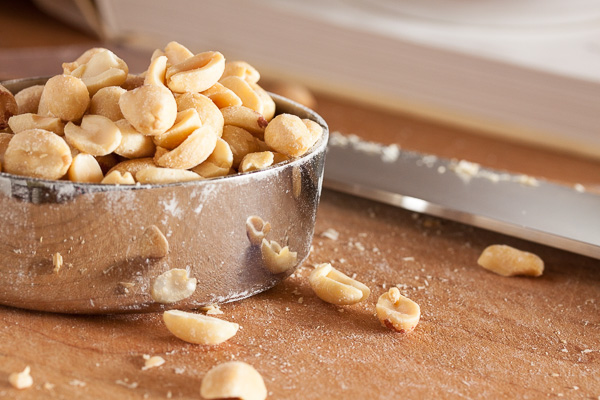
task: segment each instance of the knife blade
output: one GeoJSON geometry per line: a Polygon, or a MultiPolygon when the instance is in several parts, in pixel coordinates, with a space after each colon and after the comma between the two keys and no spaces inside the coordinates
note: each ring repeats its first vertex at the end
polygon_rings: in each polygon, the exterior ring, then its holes
{"type": "Polygon", "coordinates": [[[402,150],[395,145],[388,146],[363,140],[353,135],[343,135],[338,132],[332,132],[327,151],[324,178],[324,187],[393,205],[416,212],[423,213],[471,225],[599,259],[600,253],[600,195],[587,191],[580,184],[570,187],[523,175],[483,168],[478,164],[463,160],[447,159],[411,151],[402,150]]]}

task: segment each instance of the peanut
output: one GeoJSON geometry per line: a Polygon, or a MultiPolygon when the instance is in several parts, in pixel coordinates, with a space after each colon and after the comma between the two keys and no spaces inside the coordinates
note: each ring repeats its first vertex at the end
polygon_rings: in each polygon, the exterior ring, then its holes
{"type": "Polygon", "coordinates": [[[110,86],[118,86],[122,84],[126,81],[129,72],[127,64],[108,49],[101,49],[96,52],[87,60],[83,62],[79,62],[77,67],[68,74],[76,77],[81,78],[87,87],[90,95],[93,95],[102,88],[110,86]]]}
{"type": "Polygon", "coordinates": [[[265,129],[269,123],[262,114],[243,106],[233,106],[231,107],[226,107],[221,110],[224,120],[224,124],[239,127],[249,132],[254,136],[263,141],[265,129]]]}
{"type": "Polygon", "coordinates": [[[80,127],[71,122],[67,123],[64,129],[66,139],[68,143],[80,151],[97,156],[107,155],[114,151],[120,145],[122,138],[121,132],[116,124],[108,118],[98,115],[84,115],[80,127]]]}
{"type": "Polygon", "coordinates": [[[197,279],[189,277],[189,271],[185,269],[173,269],[163,273],[154,280],[151,291],[151,296],[157,303],[168,304],[183,300],[193,295],[193,294],[196,289],[197,279]]]}
{"type": "Polygon", "coordinates": [[[215,149],[218,137],[210,126],[204,125],[196,130],[190,135],[176,148],[160,156],[156,162],[158,166],[169,168],[187,169],[195,167],[207,159],[215,149]]]}
{"type": "Polygon", "coordinates": [[[164,184],[200,180],[204,178],[194,172],[183,169],[149,167],[136,172],[135,177],[136,181],[145,184],[164,184]]]}
{"type": "Polygon", "coordinates": [[[253,246],[259,246],[265,238],[266,234],[270,231],[271,227],[270,223],[264,221],[261,217],[257,216],[249,216],[246,221],[246,230],[248,238],[250,242],[253,246]]]}
{"type": "Polygon", "coordinates": [[[250,153],[245,156],[240,163],[238,170],[243,173],[253,171],[264,169],[274,164],[274,153],[269,151],[265,151],[261,152],[250,153]]]}
{"type": "Polygon", "coordinates": [[[192,171],[205,178],[212,178],[227,175],[233,164],[233,154],[228,143],[221,138],[218,138],[214,149],[210,156],[204,161],[192,169],[192,171]]]}
{"type": "Polygon", "coordinates": [[[176,98],[178,112],[179,111],[183,111],[190,108],[196,109],[200,118],[202,125],[211,127],[215,132],[218,137],[221,137],[224,123],[224,119],[223,115],[217,106],[207,97],[199,93],[184,93],[176,98]]]}
{"type": "Polygon", "coordinates": [[[53,117],[45,117],[29,113],[14,115],[8,120],[8,124],[13,133],[17,133],[25,130],[36,129],[41,129],[53,132],[60,136],[64,135],[64,123],[59,118],[53,117]]]}
{"type": "Polygon", "coordinates": [[[173,149],[180,145],[191,133],[202,126],[202,123],[196,109],[194,108],[189,108],[177,113],[177,116],[173,126],[164,133],[154,136],[154,143],[157,145],[169,150],[173,149]]]}
{"type": "Polygon", "coordinates": [[[242,100],[230,89],[229,89],[218,82],[212,86],[208,89],[200,93],[211,99],[219,109],[232,106],[242,106],[242,100]]]}
{"type": "Polygon", "coordinates": [[[504,245],[491,245],[484,250],[478,260],[478,264],[484,268],[502,276],[507,276],[524,275],[538,277],[542,275],[544,270],[544,263],[542,259],[535,254],[519,250],[510,246],[504,245]]]}
{"type": "Polygon", "coordinates": [[[44,116],[57,117],[64,121],[73,121],[81,119],[88,107],[90,100],[90,96],[87,87],[83,81],[76,77],[68,75],[58,75],[50,78],[45,85],[39,103],[38,114],[44,116]]]}
{"type": "Polygon", "coordinates": [[[121,140],[119,146],[114,151],[114,153],[126,158],[138,158],[149,157],[154,154],[156,147],[152,137],[144,135],[135,130],[125,119],[123,119],[115,122],[121,133],[121,140]]]}
{"type": "Polygon", "coordinates": [[[44,85],[34,85],[20,91],[14,96],[18,106],[18,114],[23,114],[28,113],[37,114],[40,100],[44,87],[44,85]]]}
{"type": "Polygon", "coordinates": [[[204,377],[202,381],[200,393],[203,398],[208,399],[227,399],[232,398],[243,400],[263,400],[267,398],[267,390],[262,377],[252,366],[246,363],[238,361],[230,361],[218,365],[209,370],[204,377]]]}
{"type": "Polygon", "coordinates": [[[129,171],[122,174],[120,171],[115,170],[110,172],[104,177],[100,183],[104,184],[127,185],[131,185],[135,184],[135,180],[129,171]]]}
{"type": "Polygon", "coordinates": [[[197,92],[201,92],[213,86],[219,79],[223,73],[225,66],[225,59],[220,52],[209,51],[198,54],[168,68],[166,74],[167,85],[174,93],[197,92]]]}
{"type": "Polygon", "coordinates": [[[246,62],[242,61],[229,61],[225,63],[225,67],[222,76],[223,77],[235,76],[241,78],[250,83],[257,83],[260,79],[260,74],[256,69],[246,62]]]}
{"type": "Polygon", "coordinates": [[[233,155],[233,160],[232,167],[237,169],[245,156],[250,153],[254,153],[260,150],[256,138],[246,130],[235,126],[225,125],[223,131],[222,139],[228,143],[233,155]]]}
{"type": "Polygon", "coordinates": [[[328,262],[317,266],[311,273],[309,277],[309,282],[312,289],[319,298],[329,303],[339,305],[352,305],[364,300],[370,295],[370,290],[367,286],[356,280],[351,278],[334,268],[328,262]]]}
{"type": "Polygon", "coordinates": [[[122,94],[126,92],[126,90],[118,86],[109,86],[101,89],[96,92],[91,99],[89,109],[89,114],[92,114],[104,116],[115,122],[124,118],[119,105],[119,101],[122,94]]]}
{"type": "Polygon", "coordinates": [[[261,254],[264,264],[271,273],[275,274],[282,273],[294,267],[297,263],[297,253],[290,251],[289,246],[282,247],[275,241],[268,241],[264,238],[261,243],[261,254]]]}
{"type": "Polygon", "coordinates": [[[387,327],[400,333],[407,333],[414,330],[420,319],[420,309],[419,305],[410,299],[400,294],[398,288],[394,287],[380,296],[376,305],[376,313],[382,325],[387,327]]]}
{"type": "Polygon", "coordinates": [[[276,151],[283,154],[293,157],[298,157],[304,154],[314,144],[313,137],[306,125],[298,116],[287,114],[281,114],[271,120],[265,130],[264,136],[266,144],[276,151]]]}
{"type": "Polygon", "coordinates": [[[18,113],[19,108],[16,100],[12,93],[7,89],[4,86],[0,85],[0,130],[4,129],[8,126],[8,122],[10,118],[18,113]]]}
{"type": "Polygon", "coordinates": [[[150,135],[157,135],[165,132],[171,128],[177,116],[177,104],[173,95],[166,87],[155,85],[144,85],[140,87],[122,94],[119,101],[120,108],[125,118],[138,132],[150,135]]]}
{"type": "Polygon", "coordinates": [[[206,345],[216,345],[224,342],[234,336],[237,332],[239,328],[239,324],[230,322],[217,318],[204,315],[185,312],[177,310],[170,310],[163,313],[163,319],[167,328],[173,335],[182,340],[190,343],[206,345]]]}
{"type": "Polygon", "coordinates": [[[69,180],[75,182],[100,183],[104,177],[100,165],[92,155],[83,153],[75,155],[69,168],[67,174],[69,180]]]}

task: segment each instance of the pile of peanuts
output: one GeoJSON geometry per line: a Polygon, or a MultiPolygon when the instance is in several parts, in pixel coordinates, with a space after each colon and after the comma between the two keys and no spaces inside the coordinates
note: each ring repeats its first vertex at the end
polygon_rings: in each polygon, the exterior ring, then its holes
{"type": "Polygon", "coordinates": [[[259,84],[260,73],[244,61],[227,61],[219,51],[208,51],[196,54],[177,42],[169,42],[165,48],[154,50],[148,70],[138,75],[130,74],[127,64],[107,48],[91,48],[73,62],[63,64],[63,74],[51,77],[45,85],[30,86],[14,95],[0,85],[0,167],[3,172],[51,180],[65,179],[76,182],[113,184],[166,183],[199,180],[258,170],[306,153],[323,134],[322,126],[313,121],[289,114],[275,115],[275,102],[259,84]]]}

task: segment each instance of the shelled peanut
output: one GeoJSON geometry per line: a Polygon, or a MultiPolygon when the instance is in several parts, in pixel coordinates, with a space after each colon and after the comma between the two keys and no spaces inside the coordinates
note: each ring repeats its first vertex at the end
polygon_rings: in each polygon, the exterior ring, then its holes
{"type": "Polygon", "coordinates": [[[306,153],[318,140],[324,131],[320,125],[291,114],[275,115],[275,103],[268,93],[258,85],[260,73],[244,61],[227,61],[219,51],[208,51],[195,54],[176,41],[153,53],[147,70],[139,75],[131,75],[127,64],[110,50],[102,48],[89,49],[73,62],[63,63],[63,74],[51,77],[45,85],[36,85],[13,94],[0,85],[0,101],[2,142],[0,158],[2,172],[45,179],[108,184],[166,183],[212,178],[258,170],[306,153]]]}

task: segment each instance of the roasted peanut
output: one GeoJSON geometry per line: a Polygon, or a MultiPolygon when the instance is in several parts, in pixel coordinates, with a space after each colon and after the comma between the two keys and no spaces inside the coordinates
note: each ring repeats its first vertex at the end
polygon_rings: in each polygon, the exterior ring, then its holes
{"type": "Polygon", "coordinates": [[[524,275],[537,277],[542,275],[544,270],[544,263],[542,259],[535,254],[519,250],[510,246],[504,245],[491,245],[484,250],[478,260],[478,264],[484,268],[502,276],[507,276],[524,275]]]}
{"type": "Polygon", "coordinates": [[[164,133],[154,136],[154,143],[157,145],[169,150],[173,149],[180,145],[194,131],[202,126],[202,123],[196,109],[194,108],[189,108],[177,113],[177,117],[172,127],[164,133]]]}
{"type": "Polygon", "coordinates": [[[221,110],[224,120],[224,124],[238,127],[244,129],[249,132],[254,136],[261,140],[264,138],[264,131],[269,122],[265,119],[263,115],[255,111],[243,106],[234,106],[232,107],[226,107],[221,110]]]}
{"type": "Polygon", "coordinates": [[[211,99],[219,109],[226,107],[235,106],[242,106],[242,100],[230,89],[218,82],[206,90],[201,93],[211,99]]]}
{"type": "Polygon", "coordinates": [[[376,305],[376,313],[382,325],[387,327],[400,333],[407,333],[413,330],[419,322],[420,316],[420,309],[419,305],[410,299],[400,294],[398,288],[394,287],[380,296],[376,305]]]}
{"type": "Polygon", "coordinates": [[[223,131],[222,139],[227,142],[233,154],[233,162],[232,166],[237,169],[243,159],[247,154],[256,152],[260,150],[256,138],[246,130],[235,126],[225,125],[223,131]]]}
{"type": "Polygon", "coordinates": [[[168,60],[167,56],[160,56],[153,59],[146,73],[145,77],[144,84],[149,85],[157,85],[166,87],[166,78],[165,78],[168,60]]]}
{"type": "Polygon", "coordinates": [[[104,177],[100,165],[92,155],[83,153],[79,153],[73,157],[72,162],[68,170],[67,175],[69,180],[75,182],[100,183],[104,177]]]}
{"type": "Polygon", "coordinates": [[[223,115],[217,106],[207,97],[199,93],[184,93],[176,98],[178,112],[179,111],[183,111],[190,108],[194,108],[197,111],[203,126],[210,126],[215,132],[217,136],[221,137],[224,123],[224,119],[223,115]]]}
{"type": "Polygon", "coordinates": [[[233,163],[233,154],[228,143],[221,138],[218,138],[214,149],[210,156],[204,161],[192,169],[192,171],[205,178],[211,178],[228,175],[233,163]]]}
{"type": "Polygon", "coordinates": [[[114,151],[114,153],[126,158],[140,158],[152,156],[154,154],[156,147],[152,137],[144,135],[135,130],[125,119],[123,119],[115,122],[121,133],[121,141],[118,147],[114,151]]]}
{"type": "Polygon", "coordinates": [[[33,129],[41,129],[53,132],[62,136],[64,133],[64,123],[59,118],[53,117],[44,117],[36,114],[26,113],[25,114],[21,114],[10,117],[8,124],[13,133],[17,133],[23,131],[33,129]]]}
{"type": "Polygon", "coordinates": [[[126,92],[126,90],[118,86],[108,86],[110,87],[105,87],[97,91],[93,96],[90,102],[89,111],[90,114],[101,115],[106,117],[115,122],[124,118],[119,105],[119,101],[122,94],[126,92]]]}
{"type": "Polygon", "coordinates": [[[199,180],[203,179],[201,176],[191,171],[183,169],[162,168],[156,167],[149,167],[136,172],[135,177],[136,181],[145,184],[164,184],[199,180]]]}
{"type": "Polygon", "coordinates": [[[265,151],[261,152],[250,153],[245,156],[240,163],[239,168],[238,167],[239,172],[247,172],[259,170],[264,169],[274,164],[274,153],[269,151],[265,151]]]}
{"type": "Polygon", "coordinates": [[[64,139],[51,132],[39,129],[32,129],[15,134],[8,144],[4,157],[3,167],[6,172],[21,175],[53,180],[59,179],[66,174],[72,161],[71,151],[64,139]]]}
{"type": "Polygon", "coordinates": [[[276,110],[276,106],[274,101],[270,95],[262,87],[257,84],[250,83],[250,87],[255,91],[263,105],[262,114],[267,121],[270,121],[274,116],[276,110]]]}
{"type": "Polygon", "coordinates": [[[38,115],[56,117],[64,121],[72,121],[79,120],[83,115],[87,109],[90,101],[90,96],[87,88],[84,82],[80,79],[76,77],[68,75],[58,75],[50,78],[46,83],[39,102],[38,115]]]}
{"type": "Polygon", "coordinates": [[[257,83],[260,79],[260,74],[256,69],[246,62],[242,61],[229,61],[225,63],[224,73],[223,71],[222,77],[236,76],[243,79],[248,82],[253,83],[257,83]]]}
{"type": "Polygon", "coordinates": [[[183,300],[193,295],[193,294],[196,289],[197,279],[189,277],[189,271],[185,269],[173,269],[163,273],[156,278],[152,284],[151,295],[156,302],[164,304],[168,304],[183,300]]]}
{"type": "Polygon", "coordinates": [[[69,75],[76,69],[82,65],[90,61],[93,56],[107,49],[104,48],[95,47],[96,48],[91,48],[87,50],[78,57],[75,61],[68,63],[63,63],[62,66],[63,70],[63,74],[69,75]]]}
{"type": "Polygon", "coordinates": [[[110,86],[118,86],[122,84],[126,81],[129,72],[127,64],[108,49],[101,49],[93,54],[87,61],[78,63],[79,65],[68,74],[80,78],[84,82],[88,89],[90,95],[93,95],[102,88],[110,86]]]}
{"type": "Polygon", "coordinates": [[[297,252],[291,252],[288,246],[282,247],[275,241],[268,241],[263,238],[261,245],[261,254],[264,264],[271,273],[275,274],[282,273],[297,265],[297,252]]]}
{"type": "Polygon", "coordinates": [[[120,108],[125,118],[137,131],[143,134],[154,135],[161,134],[171,128],[177,116],[177,104],[173,95],[166,87],[155,85],[144,85],[140,87],[122,94],[119,101],[120,108]]]}
{"type": "Polygon", "coordinates": [[[281,114],[271,120],[265,130],[264,136],[266,144],[276,151],[283,154],[293,157],[298,157],[304,154],[314,144],[313,137],[306,125],[299,117],[291,114],[281,114]]]}
{"type": "Polygon", "coordinates": [[[222,75],[225,67],[225,59],[220,52],[209,51],[198,54],[168,68],[166,74],[167,85],[174,93],[197,92],[201,92],[213,86],[219,79],[222,75]]]}
{"type": "Polygon", "coordinates": [[[313,145],[319,140],[323,133],[323,129],[322,126],[315,122],[311,120],[307,119],[302,119],[302,121],[306,126],[310,134],[309,149],[313,145]]]}
{"type": "Polygon", "coordinates": [[[18,114],[18,105],[16,100],[12,93],[7,89],[4,86],[0,85],[0,130],[5,129],[8,125],[8,120],[14,115],[18,114]]]}
{"type": "Polygon", "coordinates": [[[34,85],[20,91],[14,96],[18,106],[18,114],[23,114],[28,113],[37,114],[40,100],[44,87],[44,85],[34,85]]]}
{"type": "Polygon", "coordinates": [[[186,138],[178,147],[160,156],[156,162],[158,166],[169,168],[189,169],[198,165],[207,159],[215,149],[218,137],[210,126],[203,125],[186,138]]]}
{"type": "Polygon", "coordinates": [[[259,96],[256,92],[250,85],[248,82],[236,76],[229,76],[221,79],[219,83],[231,90],[242,100],[242,105],[255,111],[263,115],[264,108],[264,104],[259,96]]]}
{"type": "Polygon", "coordinates": [[[239,324],[226,321],[218,318],[176,310],[170,310],[163,313],[163,319],[167,328],[173,335],[182,340],[191,343],[206,345],[216,345],[224,342],[234,336],[237,332],[239,328],[239,324]]]}
{"type": "Polygon", "coordinates": [[[100,183],[105,184],[128,185],[132,185],[136,183],[131,173],[127,172],[122,173],[116,170],[110,172],[104,177],[100,183]]]}
{"type": "Polygon", "coordinates": [[[184,46],[177,42],[173,41],[167,44],[164,50],[164,54],[168,59],[170,65],[176,65],[194,56],[192,52],[184,46]]]}
{"type": "Polygon", "coordinates": [[[68,122],[64,129],[65,137],[66,141],[78,150],[92,155],[99,156],[110,154],[120,145],[122,138],[121,132],[116,124],[108,118],[98,115],[85,115],[79,127],[72,122],[68,122]]]}
{"type": "Polygon", "coordinates": [[[138,243],[137,256],[144,258],[163,258],[168,254],[169,248],[168,242],[165,236],[156,225],[152,225],[145,230],[145,231],[138,243]]]}
{"type": "Polygon", "coordinates": [[[246,363],[238,361],[229,361],[216,366],[207,372],[202,381],[200,393],[203,398],[208,399],[226,399],[255,400],[263,400],[267,398],[267,390],[262,377],[252,366],[246,363]]]}
{"type": "Polygon", "coordinates": [[[370,290],[367,286],[356,280],[351,278],[334,268],[328,262],[317,266],[311,273],[309,277],[309,282],[312,289],[319,298],[329,303],[339,305],[352,305],[366,299],[370,294],[370,290]]]}
{"type": "Polygon", "coordinates": [[[263,239],[265,239],[266,234],[270,231],[271,227],[270,223],[264,221],[261,217],[257,216],[249,216],[246,221],[246,230],[248,238],[250,242],[253,246],[258,246],[262,244],[263,239]]]}

